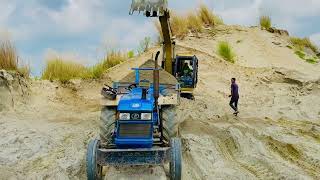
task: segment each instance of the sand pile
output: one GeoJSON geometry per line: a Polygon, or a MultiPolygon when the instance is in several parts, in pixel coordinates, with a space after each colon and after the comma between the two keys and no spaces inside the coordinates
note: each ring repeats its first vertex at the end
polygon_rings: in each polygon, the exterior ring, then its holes
{"type": "MultiPolygon", "coordinates": [[[[161,69],[160,72],[160,83],[163,84],[176,84],[177,82],[176,78],[169,73],[167,72],[163,69],[161,69]]],[[[153,82],[153,71],[140,71],[140,80],[148,80],[151,82],[153,82]]],[[[134,82],[135,80],[135,72],[133,71],[123,78],[120,82],[134,82]]],[[[155,66],[155,61],[153,60],[147,60],[145,63],[140,66],[140,68],[154,68],[155,66]]]]}

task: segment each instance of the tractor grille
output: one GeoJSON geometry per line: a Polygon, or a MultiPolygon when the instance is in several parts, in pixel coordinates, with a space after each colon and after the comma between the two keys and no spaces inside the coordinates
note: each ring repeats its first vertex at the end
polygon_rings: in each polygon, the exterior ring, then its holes
{"type": "Polygon", "coordinates": [[[151,128],[151,124],[132,124],[122,123],[124,124],[119,124],[119,135],[120,137],[137,138],[148,138],[150,135],[151,128]]]}

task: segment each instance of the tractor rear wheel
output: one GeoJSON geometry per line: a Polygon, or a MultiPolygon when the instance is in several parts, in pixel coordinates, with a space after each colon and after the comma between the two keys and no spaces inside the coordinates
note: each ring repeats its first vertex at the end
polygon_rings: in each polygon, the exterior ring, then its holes
{"type": "Polygon", "coordinates": [[[114,107],[103,107],[101,111],[100,120],[100,137],[103,145],[106,144],[110,143],[112,140],[112,135],[114,131],[116,116],[116,108],[114,107]]]}
{"type": "Polygon", "coordinates": [[[162,115],[161,117],[163,121],[163,131],[165,139],[169,141],[171,137],[176,137],[178,133],[178,123],[176,117],[176,107],[172,105],[170,106],[166,106],[162,107],[162,115]]]}
{"type": "Polygon", "coordinates": [[[181,146],[181,142],[180,138],[172,138],[170,142],[171,152],[170,169],[170,179],[173,180],[181,180],[182,163],[181,146]]]}

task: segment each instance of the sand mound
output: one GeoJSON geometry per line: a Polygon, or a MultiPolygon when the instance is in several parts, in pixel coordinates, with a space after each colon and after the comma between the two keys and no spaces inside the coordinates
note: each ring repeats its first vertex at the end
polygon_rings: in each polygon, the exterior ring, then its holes
{"type": "MultiPolygon", "coordinates": [[[[200,38],[190,37],[178,42],[177,52],[196,54],[199,60],[199,82],[195,92],[195,101],[182,99],[177,112],[177,118],[181,123],[179,130],[183,143],[183,179],[320,179],[320,110],[319,64],[315,65],[309,64],[296,57],[293,50],[286,47],[288,42],[285,38],[256,28],[232,27],[226,29],[222,26],[214,32],[200,34],[200,38]],[[220,40],[228,40],[236,51],[237,59],[236,64],[231,64],[218,57],[214,50],[220,40]],[[231,77],[236,77],[240,88],[239,117],[234,117],[229,106],[230,81],[231,77]]],[[[0,179],[85,179],[85,157],[87,142],[98,134],[99,111],[98,106],[101,88],[104,82],[73,81],[71,87],[64,87],[54,82],[38,81],[30,83],[31,94],[29,103],[25,106],[15,106],[14,112],[0,111],[0,130],[4,138],[0,138],[0,179]]],[[[168,179],[169,167],[106,167],[107,179],[168,179]]],[[[106,75],[110,81],[134,81],[134,73],[129,69],[133,67],[154,67],[154,61],[147,61],[157,49],[155,48],[145,54],[116,66],[109,70],[106,75]]],[[[14,87],[14,80],[10,81],[12,75],[4,75],[0,75],[0,105],[3,101],[4,94],[11,95],[13,88],[7,88],[7,82],[12,82],[10,86],[14,87]]],[[[175,78],[164,71],[160,72],[161,83],[169,83],[176,82],[175,78]]],[[[141,79],[152,80],[152,73],[141,75],[141,79]]]]}
{"type": "Polygon", "coordinates": [[[6,109],[7,110],[14,107],[15,105],[19,105],[20,103],[24,101],[26,95],[27,97],[28,93],[28,85],[25,79],[15,72],[9,72],[4,70],[0,70],[0,112],[6,109]]]}
{"type": "MultiPolygon", "coordinates": [[[[176,84],[177,82],[176,78],[169,73],[162,69],[160,71],[160,83],[163,84],[176,84]]],[[[153,82],[153,71],[140,71],[140,80],[148,80],[151,82],[153,82]]],[[[131,72],[121,80],[119,81],[122,82],[134,82],[135,80],[135,72],[131,72]]],[[[150,59],[140,66],[140,68],[154,68],[155,62],[154,60],[150,60],[150,59]]]]}
{"type": "MultiPolygon", "coordinates": [[[[27,104],[16,104],[14,108],[0,112],[0,128],[2,134],[0,140],[0,179],[61,179],[65,180],[72,179],[85,179],[84,173],[86,146],[87,141],[95,136],[95,130],[97,127],[97,120],[99,116],[99,90],[102,86],[102,83],[92,82],[79,82],[69,87],[63,87],[69,85],[63,85],[57,82],[41,81],[29,80],[30,88],[27,104]]],[[[4,92],[1,91],[0,96],[4,92]]]]}

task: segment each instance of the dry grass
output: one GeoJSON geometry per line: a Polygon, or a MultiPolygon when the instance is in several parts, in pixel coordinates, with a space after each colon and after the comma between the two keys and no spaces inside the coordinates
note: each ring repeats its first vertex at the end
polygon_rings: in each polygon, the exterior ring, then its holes
{"type": "Polygon", "coordinates": [[[193,33],[201,33],[203,30],[203,25],[201,19],[195,14],[190,12],[187,17],[187,28],[193,33]]]}
{"type": "Polygon", "coordinates": [[[89,72],[89,76],[88,74],[86,78],[97,79],[101,78],[103,74],[106,70],[119,64],[123,62],[129,58],[131,58],[134,56],[134,52],[133,51],[125,52],[118,51],[112,50],[114,51],[109,51],[105,57],[102,61],[102,62],[97,64],[93,66],[88,68],[89,72]]]}
{"type": "Polygon", "coordinates": [[[203,5],[201,5],[199,9],[198,14],[199,18],[200,18],[204,25],[208,26],[212,26],[216,25],[223,24],[223,20],[219,17],[214,14],[207,6],[203,5]]]}
{"type": "MultiPolygon", "coordinates": [[[[216,25],[223,24],[223,20],[219,17],[214,14],[207,6],[204,5],[200,6],[200,7],[196,13],[190,12],[186,15],[171,14],[170,23],[173,36],[175,36],[180,39],[182,39],[186,36],[187,36],[189,32],[195,33],[199,33],[203,31],[204,27],[212,27],[216,25]]],[[[155,20],[155,24],[154,22],[156,28],[159,33],[160,39],[159,37],[160,44],[161,42],[163,37],[161,27],[159,22],[155,20]]]]}
{"type": "Polygon", "coordinates": [[[18,60],[19,60],[16,49],[12,42],[8,40],[6,41],[1,41],[0,44],[0,69],[16,71],[22,76],[25,78],[29,78],[30,74],[30,67],[27,65],[20,66],[17,64],[19,64],[18,60]]]}
{"type": "Polygon", "coordinates": [[[318,47],[311,42],[309,38],[305,38],[291,37],[290,40],[292,44],[293,44],[295,48],[301,51],[303,51],[306,49],[304,48],[309,48],[315,53],[319,53],[319,51],[318,47]]]}
{"type": "Polygon", "coordinates": [[[17,60],[18,59],[16,50],[14,46],[11,41],[1,41],[0,44],[0,69],[11,70],[16,70],[18,69],[17,60]]]}
{"type": "Polygon", "coordinates": [[[234,60],[235,54],[234,54],[232,49],[230,45],[228,44],[230,43],[224,42],[219,42],[218,47],[218,54],[227,61],[231,62],[232,63],[236,62],[234,60]]]}
{"type": "Polygon", "coordinates": [[[54,57],[54,58],[48,60],[45,68],[42,75],[42,79],[53,80],[57,80],[64,83],[72,79],[96,79],[101,78],[104,72],[108,69],[117,65],[126,60],[128,56],[128,52],[114,51],[109,51],[103,60],[99,63],[93,66],[89,67],[87,67],[81,64],[77,63],[73,61],[62,59],[58,57],[54,57]]]}
{"type": "Polygon", "coordinates": [[[30,66],[26,65],[24,66],[18,67],[18,69],[17,70],[20,75],[25,78],[29,78],[30,77],[31,69],[30,71],[30,66]]]}
{"type": "Polygon", "coordinates": [[[113,51],[109,51],[105,57],[103,61],[103,67],[106,69],[108,69],[117,65],[118,64],[119,64],[124,61],[128,58],[128,54],[125,52],[118,51],[112,50],[113,51]]]}
{"type": "Polygon", "coordinates": [[[260,26],[263,28],[267,29],[271,28],[272,24],[271,23],[271,18],[268,16],[261,16],[260,19],[260,26]]]}
{"type": "Polygon", "coordinates": [[[172,14],[171,17],[171,29],[174,36],[181,39],[185,37],[188,33],[189,32],[188,27],[186,21],[188,20],[183,16],[181,16],[176,14],[172,14]]]}
{"type": "Polygon", "coordinates": [[[83,78],[87,76],[88,72],[86,67],[78,63],[72,61],[64,60],[58,57],[48,60],[45,68],[42,75],[42,79],[53,80],[58,80],[62,82],[66,82],[70,80],[71,79],[79,78],[83,78]]]}
{"type": "Polygon", "coordinates": [[[106,70],[105,66],[104,68],[104,63],[102,62],[103,63],[99,63],[93,66],[88,68],[88,74],[85,76],[81,78],[97,79],[101,78],[103,74],[106,70]]]}

